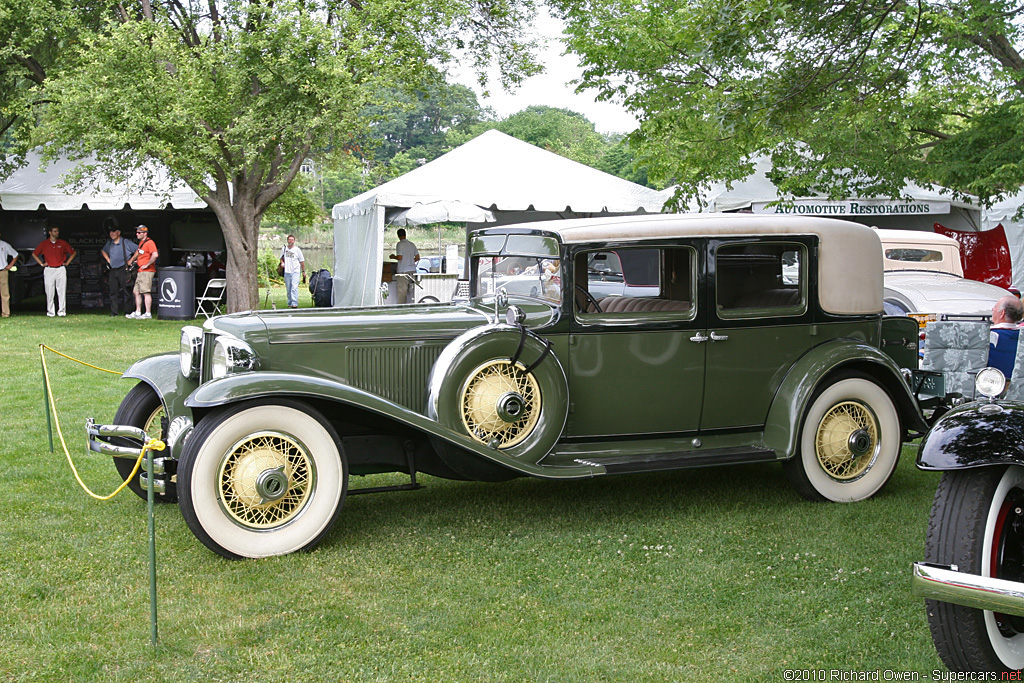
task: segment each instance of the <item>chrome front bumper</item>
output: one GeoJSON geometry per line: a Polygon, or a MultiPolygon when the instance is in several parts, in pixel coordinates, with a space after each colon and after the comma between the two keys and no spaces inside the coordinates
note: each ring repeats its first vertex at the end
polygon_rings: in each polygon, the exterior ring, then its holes
{"type": "Polygon", "coordinates": [[[138,458],[142,448],[148,439],[148,435],[143,429],[131,426],[119,425],[97,425],[92,417],[87,419],[86,428],[88,439],[88,446],[91,451],[115,457],[138,458]],[[137,441],[139,445],[124,446],[111,444],[106,440],[117,437],[128,438],[137,441]]]}
{"type": "Polygon", "coordinates": [[[930,564],[920,562],[913,565],[912,592],[916,596],[939,601],[1006,614],[1024,616],[1024,583],[1021,583],[959,572],[956,566],[930,564]]]}

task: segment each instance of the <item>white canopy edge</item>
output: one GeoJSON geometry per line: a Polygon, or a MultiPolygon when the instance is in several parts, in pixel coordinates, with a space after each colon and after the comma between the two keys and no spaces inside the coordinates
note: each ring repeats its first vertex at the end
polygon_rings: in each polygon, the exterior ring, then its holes
{"type": "Polygon", "coordinates": [[[178,209],[203,209],[208,207],[190,188],[171,181],[168,171],[161,168],[155,169],[154,177],[158,179],[154,186],[142,192],[135,189],[142,184],[141,177],[125,185],[116,184],[101,178],[85,191],[77,192],[61,187],[67,174],[76,168],[79,162],[62,159],[49,163],[44,170],[39,153],[30,152],[26,165],[0,184],[0,208],[9,211],[32,211],[43,209],[54,211],[76,211],[84,209],[96,211],[112,211],[125,209],[146,210],[171,208],[178,209]]]}

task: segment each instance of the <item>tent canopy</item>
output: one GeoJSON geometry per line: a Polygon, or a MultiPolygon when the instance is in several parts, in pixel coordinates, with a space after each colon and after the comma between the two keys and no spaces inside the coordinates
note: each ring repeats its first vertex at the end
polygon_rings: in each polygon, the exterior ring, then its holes
{"type": "Polygon", "coordinates": [[[474,205],[491,212],[495,225],[554,219],[660,212],[666,198],[665,194],[611,175],[565,158],[492,129],[438,158],[406,174],[333,207],[335,249],[334,305],[358,306],[374,304],[381,279],[381,264],[377,255],[383,252],[385,227],[402,211],[421,205],[441,203],[474,205]]]}
{"type": "Polygon", "coordinates": [[[61,186],[66,175],[78,166],[79,162],[62,159],[50,162],[44,170],[39,153],[30,152],[25,165],[0,184],[0,208],[9,211],[34,211],[42,209],[53,211],[78,211],[84,208],[95,211],[115,211],[129,208],[134,210],[175,209],[204,209],[208,206],[189,188],[173,184],[163,169],[156,171],[155,176],[158,180],[155,184],[146,183],[148,190],[141,193],[132,189],[143,184],[140,175],[139,182],[117,184],[101,179],[91,187],[79,193],[61,186]]]}
{"type": "Polygon", "coordinates": [[[754,173],[728,187],[724,182],[714,185],[706,195],[707,211],[728,211],[749,210],[755,213],[787,213],[836,217],[882,228],[932,230],[935,222],[950,228],[965,231],[981,230],[981,213],[979,204],[953,199],[939,187],[923,187],[909,182],[904,189],[905,199],[895,200],[879,198],[852,198],[834,201],[819,197],[791,198],[791,206],[767,206],[781,199],[778,189],[767,177],[772,167],[769,157],[761,157],[756,160],[754,173]]]}

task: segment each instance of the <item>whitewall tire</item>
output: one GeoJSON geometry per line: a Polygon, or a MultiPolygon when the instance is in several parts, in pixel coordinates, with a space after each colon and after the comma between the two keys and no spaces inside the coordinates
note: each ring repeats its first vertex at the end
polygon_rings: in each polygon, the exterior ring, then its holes
{"type": "Polygon", "coordinates": [[[228,558],[259,558],[286,554],[312,548],[327,534],[340,512],[347,487],[347,465],[335,431],[319,413],[300,403],[287,401],[266,402],[260,401],[231,406],[206,415],[188,438],[178,468],[179,506],[190,529],[208,548],[228,558]]]}

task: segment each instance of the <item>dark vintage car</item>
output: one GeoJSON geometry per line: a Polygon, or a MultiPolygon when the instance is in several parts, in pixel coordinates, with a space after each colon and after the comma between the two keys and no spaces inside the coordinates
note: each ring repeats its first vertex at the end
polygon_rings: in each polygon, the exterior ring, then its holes
{"type": "MultiPolygon", "coordinates": [[[[280,555],[311,547],[324,538],[339,515],[353,476],[385,472],[421,473],[454,479],[498,481],[524,476],[567,479],[745,463],[781,463],[798,493],[813,500],[860,501],[878,493],[893,473],[904,439],[927,429],[903,372],[917,364],[917,325],[911,318],[882,316],[882,262],[879,238],[869,227],[828,219],[735,215],[653,216],[547,222],[479,230],[468,238],[471,294],[469,302],[352,309],[251,312],[221,316],[182,331],[180,353],[148,357],[125,373],[138,381],[108,426],[90,425],[90,448],[113,455],[121,476],[130,476],[141,442],[124,436],[140,428],[160,434],[168,444],[152,485],[163,501],[177,501],[190,530],[213,551],[232,558],[280,555]],[[537,290],[495,286],[528,277],[537,290]],[[640,274],[634,288],[619,268],[640,274]]],[[[151,482],[133,481],[137,494],[151,482]]]]}
{"type": "Polygon", "coordinates": [[[1021,344],[1010,383],[997,368],[985,368],[976,375],[976,400],[957,406],[940,418],[921,442],[917,461],[919,469],[942,472],[933,503],[926,536],[925,561],[914,564],[912,579],[913,592],[924,599],[933,642],[943,662],[953,671],[1007,673],[1015,677],[1024,666],[1024,348],[1021,344]]]}

